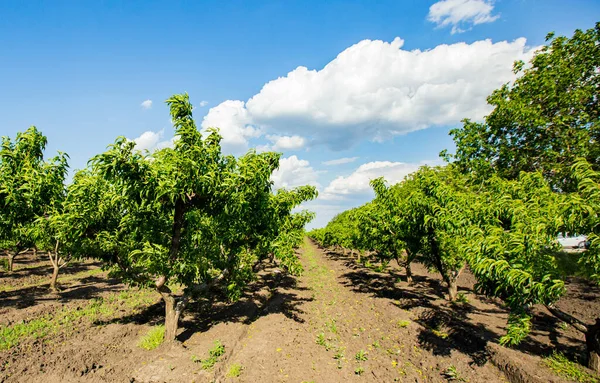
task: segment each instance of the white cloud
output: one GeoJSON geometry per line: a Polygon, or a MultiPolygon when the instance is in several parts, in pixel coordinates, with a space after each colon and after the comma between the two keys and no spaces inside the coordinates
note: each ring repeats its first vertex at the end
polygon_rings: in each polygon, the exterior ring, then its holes
{"type": "Polygon", "coordinates": [[[321,70],[311,70],[301,66],[286,75],[265,84],[260,92],[246,102],[229,100],[211,109],[202,125],[219,126],[226,141],[242,147],[248,147],[248,139],[266,133],[282,136],[311,136],[311,143],[325,144],[335,149],[347,148],[357,141],[366,139],[380,141],[405,133],[434,126],[458,124],[462,118],[480,120],[491,110],[485,99],[494,89],[515,78],[512,69],[513,61],[522,59],[528,61],[534,51],[526,47],[526,40],[522,38],[509,42],[478,41],[471,44],[461,43],[441,45],[427,51],[402,49],[404,41],[397,37],[391,42],[364,40],[346,49],[321,70]]]}
{"type": "Polygon", "coordinates": [[[318,174],[310,165],[308,161],[299,159],[295,154],[291,156],[280,160],[279,168],[273,172],[271,179],[274,183],[275,188],[292,188],[304,185],[312,185],[316,187],[320,187],[319,183],[317,182],[318,174]]]}
{"type": "Polygon", "coordinates": [[[297,135],[291,136],[267,135],[266,138],[274,144],[270,146],[271,150],[277,151],[290,150],[297,150],[302,148],[306,143],[306,139],[297,135]]]}
{"type": "Polygon", "coordinates": [[[443,27],[452,26],[451,34],[464,32],[465,30],[461,28],[461,25],[476,25],[486,23],[490,23],[498,19],[499,15],[492,15],[493,7],[493,0],[443,0],[431,5],[427,19],[432,22],[437,24],[438,27],[443,27]]]}
{"type": "Polygon", "coordinates": [[[152,106],[152,100],[148,99],[141,103],[141,107],[144,109],[150,109],[152,106]]]}
{"type": "Polygon", "coordinates": [[[136,145],[136,149],[141,150],[149,150],[154,149],[161,139],[164,133],[162,130],[158,132],[147,131],[143,133],[138,137],[134,139],[136,145]]]}
{"type": "Polygon", "coordinates": [[[203,101],[205,100],[201,101],[199,104],[199,107],[203,107],[207,105],[208,105],[208,101],[203,101]]]}
{"type": "Polygon", "coordinates": [[[220,133],[223,137],[222,144],[224,152],[239,154],[248,149],[248,139],[254,137],[260,136],[260,130],[254,127],[251,119],[243,101],[227,100],[209,110],[208,114],[204,118],[201,124],[202,130],[205,131],[210,127],[215,127],[220,129],[220,133]]]}
{"type": "Polygon", "coordinates": [[[326,200],[331,200],[340,199],[349,196],[363,196],[373,193],[369,183],[373,179],[380,177],[384,177],[389,183],[394,184],[404,179],[405,176],[417,170],[422,165],[418,164],[384,161],[376,161],[364,164],[358,167],[353,173],[346,177],[340,176],[336,178],[326,187],[324,192],[320,198],[326,200]]]}
{"type": "Polygon", "coordinates": [[[343,158],[332,160],[321,162],[325,165],[329,165],[327,166],[334,165],[339,165],[344,164],[351,163],[358,159],[360,157],[345,157],[343,158]]]}
{"type": "Polygon", "coordinates": [[[174,142],[174,137],[170,140],[162,140],[164,133],[164,129],[157,132],[149,131],[144,132],[138,137],[133,140],[136,144],[135,149],[143,151],[145,150],[152,151],[156,149],[161,149],[167,147],[172,147],[174,142]]]}

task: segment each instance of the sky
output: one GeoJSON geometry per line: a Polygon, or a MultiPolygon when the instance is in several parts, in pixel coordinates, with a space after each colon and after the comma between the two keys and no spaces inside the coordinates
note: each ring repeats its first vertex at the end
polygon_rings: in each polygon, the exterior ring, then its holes
{"type": "Polygon", "coordinates": [[[221,128],[223,151],[239,156],[251,148],[283,152],[280,168],[271,177],[276,187],[290,188],[308,183],[319,188],[319,198],[303,206],[318,214],[308,228],[324,226],[336,213],[363,204],[373,197],[368,180],[382,176],[394,184],[423,165],[440,165],[439,151],[454,148],[449,130],[459,126],[464,117],[479,121],[491,110],[485,99],[494,89],[513,80],[512,63],[516,60],[529,60],[551,31],[570,37],[575,29],[591,29],[600,18],[599,0],[522,0],[290,1],[14,1],[4,0],[0,2],[0,136],[13,137],[33,124],[48,137],[47,158],[59,150],[69,153],[71,172],[84,168],[91,157],[104,151],[119,135],[136,141],[139,149],[155,150],[172,144],[173,131],[165,100],[174,93],[189,92],[198,129],[221,128]]]}

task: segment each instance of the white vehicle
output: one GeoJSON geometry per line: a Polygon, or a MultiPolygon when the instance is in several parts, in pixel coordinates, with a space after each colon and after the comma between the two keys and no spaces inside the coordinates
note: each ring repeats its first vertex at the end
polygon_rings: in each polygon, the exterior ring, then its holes
{"type": "Polygon", "coordinates": [[[583,249],[588,247],[588,241],[587,236],[583,235],[567,233],[559,233],[557,240],[563,248],[579,248],[583,249]]]}

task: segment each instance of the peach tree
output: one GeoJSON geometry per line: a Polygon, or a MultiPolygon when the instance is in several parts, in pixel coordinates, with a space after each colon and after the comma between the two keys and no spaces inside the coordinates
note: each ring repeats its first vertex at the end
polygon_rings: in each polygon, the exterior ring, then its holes
{"type": "Polygon", "coordinates": [[[222,293],[232,299],[239,297],[242,287],[253,278],[253,266],[270,250],[290,272],[301,270],[293,252],[297,231],[310,217],[305,214],[299,217],[290,211],[302,202],[316,197],[316,190],[310,186],[273,194],[270,176],[278,166],[280,154],[250,152],[238,158],[222,155],[218,130],[211,130],[204,136],[198,131],[192,116],[192,106],[186,94],[175,95],[167,100],[175,130],[174,146],[150,153],[137,151],[133,142],[121,137],[105,152],[92,158],[88,169],[76,176],[74,193],[81,195],[77,206],[64,218],[71,221],[79,236],[71,245],[76,252],[102,259],[111,269],[113,274],[134,285],[155,288],[165,302],[165,339],[172,342],[176,337],[179,319],[190,298],[200,295],[222,293]],[[173,286],[181,286],[184,292],[176,293],[173,286]]]}

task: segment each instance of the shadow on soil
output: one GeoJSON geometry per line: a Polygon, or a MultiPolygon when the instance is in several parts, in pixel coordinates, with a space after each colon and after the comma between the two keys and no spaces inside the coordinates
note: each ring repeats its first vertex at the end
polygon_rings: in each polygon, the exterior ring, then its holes
{"type": "MultiPolygon", "coordinates": [[[[268,270],[259,274],[257,279],[246,288],[242,297],[233,303],[224,303],[224,300],[212,301],[206,299],[190,302],[184,312],[185,318],[180,321],[180,326],[183,330],[176,338],[183,343],[198,332],[203,332],[220,323],[228,322],[250,324],[262,317],[272,314],[280,313],[297,322],[305,322],[302,318],[303,311],[301,307],[305,302],[312,301],[312,298],[301,297],[296,293],[306,289],[296,286],[296,277],[280,273],[273,273],[268,270]]],[[[113,319],[107,322],[100,322],[97,324],[120,323],[153,324],[163,323],[164,319],[164,302],[160,301],[135,314],[113,319]]]]}
{"type": "MultiPolygon", "coordinates": [[[[61,286],[59,292],[53,293],[49,291],[49,283],[23,288],[5,292],[0,292],[0,308],[4,308],[13,307],[19,309],[25,308],[48,301],[57,301],[64,302],[78,300],[87,300],[98,297],[105,293],[121,290],[123,287],[117,280],[109,279],[102,276],[88,276],[77,281],[73,286],[69,286],[68,283],[61,286]]],[[[81,271],[87,270],[87,268],[82,268],[81,271]]]]}
{"type": "MultiPolygon", "coordinates": [[[[393,304],[402,309],[411,311],[419,317],[415,321],[423,327],[419,335],[420,346],[436,355],[449,356],[454,349],[470,356],[473,364],[480,365],[487,363],[490,356],[486,346],[490,342],[496,343],[503,334],[492,331],[483,324],[471,322],[468,314],[477,314],[488,317],[492,320],[500,320],[492,317],[508,313],[497,301],[478,295],[485,307],[476,307],[468,303],[451,304],[443,298],[447,290],[440,280],[430,276],[414,275],[412,285],[406,285],[405,276],[397,267],[390,267],[384,272],[377,272],[359,263],[349,254],[344,254],[326,249],[321,249],[330,259],[343,263],[350,271],[341,275],[342,283],[354,291],[393,301],[393,304]]],[[[584,344],[579,347],[558,342],[558,329],[559,321],[554,317],[537,310],[532,320],[532,335],[520,344],[516,349],[531,354],[541,356],[548,356],[554,351],[562,352],[573,360],[580,358],[585,354],[584,344]],[[549,337],[549,344],[533,340],[535,334],[549,337]]],[[[471,288],[459,284],[459,291],[472,292],[471,288]]],[[[572,339],[574,343],[582,343],[577,339],[572,339]]]]}

